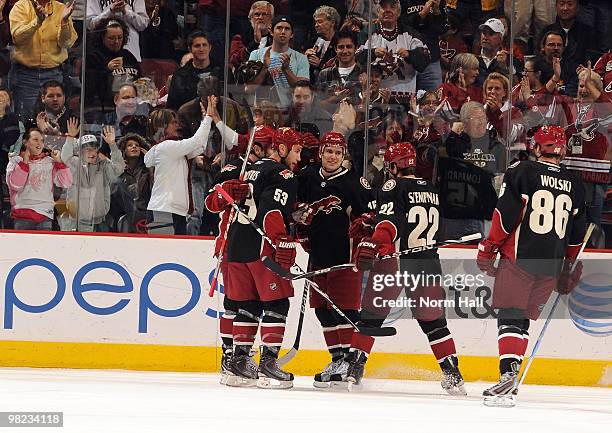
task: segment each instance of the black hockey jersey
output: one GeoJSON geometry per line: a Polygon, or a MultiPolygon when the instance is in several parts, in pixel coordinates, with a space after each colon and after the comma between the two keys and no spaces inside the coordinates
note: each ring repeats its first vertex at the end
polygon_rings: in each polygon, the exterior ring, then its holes
{"type": "Polygon", "coordinates": [[[346,169],[342,169],[339,173],[325,178],[320,166],[310,166],[301,171],[298,176],[299,183],[298,202],[311,204],[321,204],[308,229],[307,233],[310,245],[310,265],[316,268],[323,268],[350,262],[351,258],[351,244],[348,234],[351,214],[356,217],[364,213],[375,210],[375,203],[374,192],[365,178],[357,176],[346,169]]]}
{"type": "MultiPolygon", "coordinates": [[[[376,229],[373,237],[378,243],[377,234],[384,230],[392,235],[386,237],[395,243],[395,251],[421,246],[431,245],[437,242],[440,222],[440,211],[438,191],[431,183],[423,179],[399,177],[386,181],[377,193],[377,206],[376,229]]],[[[402,270],[412,272],[440,273],[437,249],[432,249],[407,256],[402,262],[402,270]]]]}
{"type": "Polygon", "coordinates": [[[544,162],[522,161],[511,165],[506,172],[493,218],[493,222],[488,240],[499,246],[502,255],[509,258],[527,272],[538,275],[555,276],[559,274],[568,247],[581,245],[586,228],[584,190],[581,180],[573,173],[563,167],[544,162]]]}
{"type": "MultiPolygon", "coordinates": [[[[297,179],[292,171],[285,165],[270,159],[264,158],[252,164],[246,173],[244,180],[252,185],[252,193],[240,206],[256,224],[263,229],[267,236],[273,240],[279,236],[287,233],[287,226],[297,193],[297,179]]],[[[260,259],[264,241],[255,229],[251,227],[247,219],[240,214],[235,222],[230,228],[228,235],[228,261],[247,263],[260,259]],[[246,230],[240,226],[247,226],[246,230]]]]}
{"type": "Polygon", "coordinates": [[[490,173],[468,161],[457,158],[439,158],[438,163],[439,182],[441,213],[444,218],[455,219],[467,219],[490,220],[497,201],[497,196],[493,187],[493,179],[490,173]]]}

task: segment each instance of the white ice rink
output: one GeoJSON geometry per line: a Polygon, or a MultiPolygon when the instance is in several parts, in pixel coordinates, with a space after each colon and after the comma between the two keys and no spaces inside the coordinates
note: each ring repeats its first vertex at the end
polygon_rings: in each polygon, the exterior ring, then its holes
{"type": "MultiPolygon", "coordinates": [[[[612,388],[523,386],[515,408],[484,408],[479,397],[486,383],[467,383],[468,397],[457,398],[444,395],[438,382],[375,380],[365,379],[363,391],[349,393],[345,391],[317,391],[312,388],[310,378],[298,378],[294,390],[235,389],[219,385],[215,374],[37,369],[6,369],[0,369],[0,411],[64,411],[64,427],[52,431],[88,433],[98,432],[147,433],[227,432],[232,433],[303,432],[316,433],[339,432],[398,432],[543,433],[602,433],[612,431],[612,388]]],[[[41,432],[39,428],[0,428],[0,431],[41,432]]]]}

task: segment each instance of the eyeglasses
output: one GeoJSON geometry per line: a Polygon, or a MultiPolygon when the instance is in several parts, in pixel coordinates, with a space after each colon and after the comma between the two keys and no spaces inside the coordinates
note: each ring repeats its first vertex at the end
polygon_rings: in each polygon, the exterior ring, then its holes
{"type": "Polygon", "coordinates": [[[521,73],[524,75],[526,75],[528,73],[534,73],[537,71],[533,70],[526,70],[526,69],[521,73]]]}
{"type": "Polygon", "coordinates": [[[266,12],[254,12],[252,15],[252,17],[263,17],[270,16],[270,14],[266,12]]]}

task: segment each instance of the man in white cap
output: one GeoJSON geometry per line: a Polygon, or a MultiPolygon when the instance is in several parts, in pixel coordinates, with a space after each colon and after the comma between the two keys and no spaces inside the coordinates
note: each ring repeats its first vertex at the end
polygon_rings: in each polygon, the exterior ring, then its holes
{"type": "Polygon", "coordinates": [[[481,32],[481,52],[478,57],[479,61],[479,73],[476,84],[481,85],[489,74],[493,72],[497,72],[502,74],[507,77],[509,73],[508,67],[509,55],[508,51],[503,47],[503,39],[506,31],[502,21],[496,18],[490,18],[478,27],[481,32]]]}

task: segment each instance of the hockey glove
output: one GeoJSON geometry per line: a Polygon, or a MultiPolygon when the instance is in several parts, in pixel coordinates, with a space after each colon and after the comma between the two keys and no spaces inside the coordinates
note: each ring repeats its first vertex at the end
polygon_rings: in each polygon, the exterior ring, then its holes
{"type": "Polygon", "coordinates": [[[276,263],[277,263],[287,270],[291,268],[295,262],[296,254],[296,243],[293,238],[294,237],[284,235],[278,237],[275,242],[275,250],[274,259],[276,263]]]}
{"type": "Polygon", "coordinates": [[[488,239],[483,239],[478,246],[477,265],[481,271],[488,275],[493,277],[496,275],[497,269],[495,266],[495,261],[497,257],[498,251],[498,246],[494,244],[488,239]]]}
{"type": "Polygon", "coordinates": [[[250,192],[249,184],[243,181],[236,179],[232,179],[226,181],[221,184],[221,187],[238,203],[247,197],[250,192]]]}
{"type": "Polygon", "coordinates": [[[355,252],[353,260],[358,270],[367,271],[373,268],[375,259],[376,259],[379,247],[378,243],[377,243],[370,238],[366,237],[359,243],[355,252]]]}
{"type": "Polygon", "coordinates": [[[359,239],[372,236],[374,231],[375,219],[375,213],[371,212],[362,215],[354,220],[351,224],[349,228],[349,237],[355,239],[359,239]]]}
{"type": "Polygon", "coordinates": [[[578,284],[580,280],[582,275],[583,265],[581,261],[578,262],[573,272],[571,270],[573,265],[573,261],[566,260],[564,263],[563,268],[557,282],[557,292],[564,295],[569,294],[578,284]]]}

